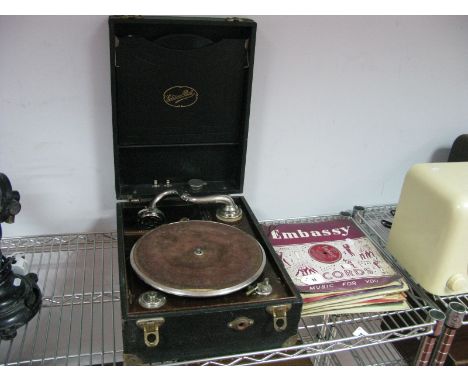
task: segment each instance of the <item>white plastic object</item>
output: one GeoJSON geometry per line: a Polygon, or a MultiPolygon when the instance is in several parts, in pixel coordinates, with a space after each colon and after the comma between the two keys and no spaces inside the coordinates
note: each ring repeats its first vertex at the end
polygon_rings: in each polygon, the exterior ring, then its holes
{"type": "Polygon", "coordinates": [[[15,253],[11,255],[13,256],[15,260],[14,264],[12,264],[12,269],[13,273],[25,276],[28,272],[29,267],[29,263],[18,253],[19,254],[15,253]]]}
{"type": "Polygon", "coordinates": [[[468,291],[468,162],[453,162],[449,163],[430,163],[414,165],[406,175],[387,244],[387,249],[421,286],[430,293],[441,296],[464,293],[468,291]]]}

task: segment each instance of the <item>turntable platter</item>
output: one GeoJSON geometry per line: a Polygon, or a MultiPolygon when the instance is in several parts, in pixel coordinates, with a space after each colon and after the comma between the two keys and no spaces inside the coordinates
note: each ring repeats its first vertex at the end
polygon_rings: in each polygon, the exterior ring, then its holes
{"type": "Polygon", "coordinates": [[[149,285],[167,293],[181,296],[200,297],[206,297],[224,295],[238,290],[250,284],[259,277],[265,266],[265,253],[260,244],[250,235],[234,227],[219,223],[208,221],[189,221],[163,225],[149,232],[139,239],[132,249],[130,257],[132,267],[140,278],[149,285]]]}

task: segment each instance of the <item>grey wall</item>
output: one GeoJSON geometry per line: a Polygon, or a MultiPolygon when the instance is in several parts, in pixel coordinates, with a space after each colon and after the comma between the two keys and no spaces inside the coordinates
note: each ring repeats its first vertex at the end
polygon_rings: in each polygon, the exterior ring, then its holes
{"type": "MultiPolygon", "coordinates": [[[[368,205],[395,202],[398,198],[404,175],[412,163],[445,160],[455,137],[468,131],[468,17],[279,17],[253,16],[258,23],[258,31],[245,185],[245,195],[260,219],[332,213],[360,204],[368,205]]],[[[0,171],[6,173],[23,196],[23,209],[15,224],[4,228],[6,236],[67,232],[108,231],[115,227],[115,201],[112,144],[107,18],[102,16],[48,17],[21,17],[1,16],[0,21],[0,171]]]]}

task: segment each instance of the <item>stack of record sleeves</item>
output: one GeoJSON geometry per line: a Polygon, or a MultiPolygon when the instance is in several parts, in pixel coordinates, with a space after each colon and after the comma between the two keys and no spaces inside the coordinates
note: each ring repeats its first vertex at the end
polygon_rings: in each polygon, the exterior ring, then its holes
{"type": "Polygon", "coordinates": [[[401,275],[398,274],[382,256],[379,250],[350,219],[339,219],[334,220],[302,223],[276,224],[265,226],[268,237],[276,252],[303,298],[303,315],[315,315],[378,312],[401,310],[407,309],[406,294],[408,287],[401,275]]]}

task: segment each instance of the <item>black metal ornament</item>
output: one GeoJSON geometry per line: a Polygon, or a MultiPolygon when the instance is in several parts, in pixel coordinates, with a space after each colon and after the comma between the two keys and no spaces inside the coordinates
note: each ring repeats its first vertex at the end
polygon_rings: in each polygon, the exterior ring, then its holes
{"type": "MultiPolygon", "coordinates": [[[[1,247],[0,250],[0,340],[11,340],[17,335],[17,329],[24,325],[32,319],[40,309],[41,305],[42,297],[40,289],[37,284],[38,278],[35,273],[30,273],[26,275],[15,273],[12,269],[12,265],[16,260],[12,257],[6,257],[1,254],[1,247]]],[[[0,173],[0,223],[6,222],[10,224],[14,222],[15,215],[19,213],[21,209],[20,200],[20,195],[17,191],[13,191],[9,180],[4,174],[0,173]]],[[[1,224],[0,226],[0,240],[2,236],[1,224]]]]}

